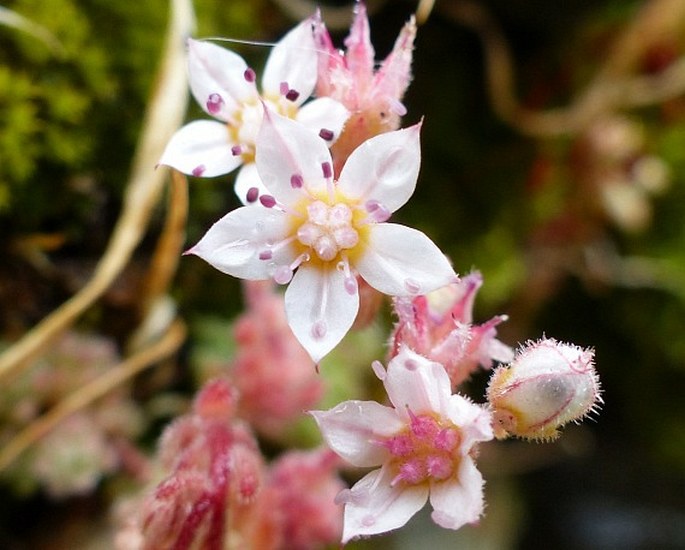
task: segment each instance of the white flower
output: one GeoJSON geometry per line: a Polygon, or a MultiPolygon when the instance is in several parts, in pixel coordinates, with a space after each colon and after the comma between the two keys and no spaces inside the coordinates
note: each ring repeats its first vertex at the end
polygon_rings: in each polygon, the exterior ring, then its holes
{"type": "Polygon", "coordinates": [[[377,534],[401,527],[430,500],[433,509],[432,518],[441,527],[456,529],[478,520],[483,510],[483,480],[473,461],[472,451],[476,443],[493,439],[490,412],[457,394],[451,394],[451,384],[443,365],[428,360],[405,347],[389,362],[387,373],[378,362],[373,367],[383,382],[392,406],[388,407],[373,401],[346,401],[327,411],[311,411],[328,445],[341,457],[357,467],[381,467],[366,475],[349,490],[341,493],[337,500],[345,504],[344,517],[343,544],[356,536],[377,534]]]}
{"type": "Polygon", "coordinates": [[[421,232],[401,225],[383,223],[413,195],[420,164],[419,125],[377,136],[366,141],[350,155],[336,183],[333,179],[331,155],[323,140],[299,123],[271,112],[265,108],[265,117],[256,141],[256,164],[259,175],[270,194],[261,195],[257,203],[236,209],[219,220],[189,252],[198,255],[223,272],[241,278],[255,280],[272,278],[280,284],[290,283],[285,294],[285,304],[288,321],[295,335],[316,362],[336,346],[352,325],[360,306],[356,275],[381,292],[395,296],[410,296],[426,293],[456,280],[456,276],[448,261],[432,241],[421,232]]]}
{"type": "Polygon", "coordinates": [[[296,119],[321,135],[330,145],[337,139],[348,116],[345,106],[330,98],[320,98],[302,105],[314,92],[317,76],[317,53],[312,28],[315,19],[311,18],[304,21],[288,33],[274,47],[267,61],[262,80],[262,95],[257,90],[255,73],[239,55],[210,43],[189,39],[189,78],[192,94],[204,111],[219,121],[200,120],[189,123],[176,132],[168,144],[159,162],[172,167],[188,175],[210,177],[226,174],[241,166],[235,185],[236,192],[243,202],[247,202],[248,191],[253,188],[263,190],[254,163],[255,141],[263,116],[263,103],[282,115],[296,119]]]}

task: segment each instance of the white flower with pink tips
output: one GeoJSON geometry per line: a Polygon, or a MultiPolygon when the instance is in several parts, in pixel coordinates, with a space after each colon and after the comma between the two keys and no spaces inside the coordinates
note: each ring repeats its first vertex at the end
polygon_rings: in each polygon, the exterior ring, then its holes
{"type": "Polygon", "coordinates": [[[199,120],[191,122],[177,131],[168,144],[159,162],[196,177],[213,177],[229,173],[240,167],[235,184],[236,193],[244,203],[248,202],[249,191],[263,189],[254,164],[255,142],[263,117],[263,103],[282,115],[298,120],[317,133],[330,145],[337,139],[348,116],[348,111],[342,104],[328,97],[321,97],[304,104],[313,93],[317,82],[317,48],[313,33],[313,25],[318,18],[312,17],[302,22],[288,33],[274,47],[267,61],[261,82],[261,95],[257,88],[255,71],[239,55],[212,43],[188,39],[189,82],[192,94],[202,109],[217,120],[199,120]]]}
{"type": "Polygon", "coordinates": [[[386,372],[379,363],[374,363],[374,369],[383,382],[392,406],[386,406],[373,401],[346,401],[327,411],[311,411],[327,444],[341,457],[357,467],[381,467],[367,474],[350,489],[340,493],[337,500],[345,505],[342,543],[359,536],[379,534],[401,527],[430,500],[433,510],[432,519],[443,528],[457,529],[480,518],[484,505],[482,476],[476,468],[472,455],[476,444],[493,439],[492,420],[488,410],[451,391],[451,383],[443,366],[404,348],[390,362],[386,372]]]}
{"type": "Polygon", "coordinates": [[[457,277],[447,259],[426,235],[412,228],[386,222],[393,212],[406,203],[414,191],[420,166],[420,125],[379,135],[367,140],[350,155],[336,182],[333,178],[331,155],[323,139],[299,123],[272,112],[265,106],[265,116],[256,140],[256,167],[268,194],[261,194],[255,203],[236,209],[219,220],[189,252],[199,256],[221,271],[236,277],[251,280],[273,279],[280,284],[289,284],[285,294],[286,313],[291,329],[316,363],[336,346],[351,327],[359,308],[358,275],[380,292],[394,296],[412,296],[426,293],[455,281],[457,277]]]}

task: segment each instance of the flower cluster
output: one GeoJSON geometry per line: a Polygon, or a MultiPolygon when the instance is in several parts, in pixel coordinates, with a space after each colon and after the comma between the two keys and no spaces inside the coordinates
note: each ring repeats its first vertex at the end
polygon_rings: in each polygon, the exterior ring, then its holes
{"type": "Polygon", "coordinates": [[[213,379],[199,393],[190,412],[179,418],[166,429],[160,443],[159,466],[165,477],[143,500],[124,507],[120,520],[121,525],[115,545],[121,550],[143,550],[204,548],[210,550],[226,548],[245,548],[267,550],[290,548],[303,550],[322,547],[339,537],[342,529],[340,511],[333,498],[344,486],[337,476],[338,459],[328,450],[287,453],[272,465],[267,465],[248,426],[235,416],[237,405],[237,392],[226,379],[213,379]]]}
{"type": "Polygon", "coordinates": [[[483,281],[480,273],[474,272],[457,282],[432,292],[424,296],[418,296],[412,299],[398,298],[394,299],[394,309],[399,319],[392,336],[391,349],[392,355],[397,355],[401,345],[407,345],[416,351],[433,360],[443,364],[454,387],[462,383],[480,365],[489,369],[496,362],[509,362],[513,357],[513,352],[510,347],[496,339],[496,326],[508,318],[504,315],[500,315],[481,325],[473,325],[473,308],[475,301],[475,296],[483,281]]]}
{"type": "Polygon", "coordinates": [[[479,445],[497,438],[551,439],[560,427],[593,411],[601,400],[592,351],[546,339],[517,353],[497,338],[497,327],[508,318],[500,314],[481,324],[474,322],[474,299],[484,280],[478,271],[459,278],[445,255],[423,232],[388,221],[414,194],[421,163],[421,122],[401,129],[403,96],[410,81],[412,53],[416,27],[412,18],[403,28],[390,55],[376,68],[365,7],[359,2],[345,50],[337,50],[318,14],[298,25],[273,48],[257,92],[257,75],[238,55],[206,42],[189,41],[190,86],[196,100],[216,121],[193,121],[174,135],[160,161],[192,176],[216,176],[241,167],[234,186],[244,204],[218,220],[187,253],[198,256],[220,271],[244,280],[249,311],[239,319],[235,333],[239,346],[231,380],[209,383],[196,401],[194,412],[169,428],[161,449],[170,475],[152,494],[143,514],[142,535],[146,541],[173,541],[173,547],[236,545],[247,548],[312,548],[342,534],[342,542],[399,528],[430,500],[436,524],[453,530],[478,521],[484,511],[484,481],[475,464],[479,445]],[[323,388],[303,374],[330,353],[353,327],[368,324],[378,310],[373,292],[391,296],[397,322],[390,339],[387,371],[377,360],[372,367],[387,393],[388,403],[349,399],[327,410],[310,411],[331,451],[286,455],[268,467],[244,421],[272,438],[298,413],[313,406],[323,388]],[[477,403],[459,392],[463,383],[480,367],[491,370],[496,364],[484,403],[477,403]],[[347,490],[331,474],[339,467],[336,455],[355,467],[376,468],[347,490]],[[276,285],[288,285],[283,294],[273,292],[276,285]]]}

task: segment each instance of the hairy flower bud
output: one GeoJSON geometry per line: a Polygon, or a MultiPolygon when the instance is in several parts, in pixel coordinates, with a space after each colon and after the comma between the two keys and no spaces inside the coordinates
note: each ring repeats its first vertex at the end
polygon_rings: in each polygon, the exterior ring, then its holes
{"type": "Polygon", "coordinates": [[[499,439],[514,436],[528,439],[549,440],[559,436],[558,428],[571,421],[578,421],[596,410],[601,401],[599,381],[593,365],[594,351],[544,338],[537,342],[531,342],[518,352],[512,364],[498,368],[492,375],[487,391],[487,397],[493,411],[495,434],[499,439]]]}

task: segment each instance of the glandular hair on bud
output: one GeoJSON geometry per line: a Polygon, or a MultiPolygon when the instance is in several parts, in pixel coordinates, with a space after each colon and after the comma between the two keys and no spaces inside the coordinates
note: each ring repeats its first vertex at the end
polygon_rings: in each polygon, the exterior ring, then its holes
{"type": "Polygon", "coordinates": [[[596,411],[601,401],[599,380],[594,367],[594,351],[559,342],[553,339],[544,338],[536,342],[530,342],[520,349],[511,363],[495,370],[488,385],[487,398],[493,412],[495,435],[500,439],[512,436],[528,439],[549,440],[558,437],[560,427],[571,421],[578,422],[590,413],[596,411]]]}

